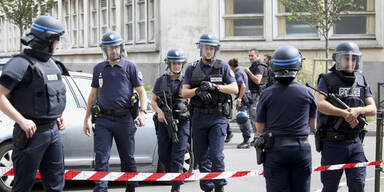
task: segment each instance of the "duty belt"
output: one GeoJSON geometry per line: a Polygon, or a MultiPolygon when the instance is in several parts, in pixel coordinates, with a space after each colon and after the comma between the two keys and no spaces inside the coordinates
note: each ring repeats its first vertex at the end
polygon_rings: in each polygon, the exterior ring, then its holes
{"type": "Polygon", "coordinates": [[[358,134],[357,133],[345,134],[334,132],[327,132],[323,135],[325,135],[325,140],[332,141],[339,141],[348,140],[352,140],[358,137],[358,134]]]}
{"type": "Polygon", "coordinates": [[[215,108],[197,108],[198,111],[203,114],[209,114],[217,112],[218,113],[219,112],[217,108],[218,107],[213,107],[215,108]]]}
{"type": "Polygon", "coordinates": [[[307,142],[307,136],[303,136],[301,137],[276,137],[275,139],[277,143],[280,143],[280,145],[291,144],[297,144],[301,142],[307,142]]]}
{"type": "Polygon", "coordinates": [[[131,112],[130,109],[103,109],[102,107],[101,112],[103,114],[114,116],[124,116],[130,113],[131,112]]]}
{"type": "Polygon", "coordinates": [[[56,120],[52,121],[51,123],[43,124],[38,124],[36,125],[37,129],[37,132],[43,132],[54,128],[54,127],[57,122],[56,120]]]}

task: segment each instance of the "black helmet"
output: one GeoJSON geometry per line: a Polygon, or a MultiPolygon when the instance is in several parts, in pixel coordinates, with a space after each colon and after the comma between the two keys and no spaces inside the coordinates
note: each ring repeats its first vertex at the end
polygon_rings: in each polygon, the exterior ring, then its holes
{"type": "Polygon", "coordinates": [[[124,43],[123,43],[124,41],[119,33],[115,31],[107,31],[102,37],[102,41],[100,45],[100,46],[103,52],[105,59],[108,60],[112,61],[120,59],[123,56],[125,56],[124,43]],[[107,49],[113,47],[117,47],[115,46],[120,46],[120,56],[113,58],[111,58],[108,54],[108,53],[107,49]]]}
{"type": "Polygon", "coordinates": [[[167,58],[165,60],[166,65],[167,63],[168,69],[172,72],[173,72],[170,65],[171,65],[171,62],[178,62],[182,63],[182,67],[187,62],[186,57],[184,53],[184,50],[179,48],[172,48],[174,49],[170,49],[167,54],[167,58]]]}
{"type": "Polygon", "coordinates": [[[239,111],[238,112],[236,115],[236,121],[238,124],[242,124],[246,123],[249,118],[249,116],[247,112],[243,110],[239,111]]]}
{"type": "Polygon", "coordinates": [[[272,56],[272,70],[274,73],[276,78],[295,78],[298,71],[301,70],[302,66],[302,56],[298,49],[292,46],[282,46],[275,50],[275,51],[272,56]]]}
{"type": "Polygon", "coordinates": [[[199,42],[196,43],[198,47],[200,50],[200,56],[202,56],[202,48],[206,45],[215,47],[215,51],[214,55],[216,55],[216,53],[219,49],[220,51],[220,44],[218,39],[216,35],[211,33],[205,33],[200,36],[199,42]]]}
{"type": "Polygon", "coordinates": [[[64,33],[64,28],[62,24],[55,18],[51,16],[39,16],[33,23],[30,32],[25,36],[21,38],[21,42],[25,45],[30,46],[33,48],[42,49],[49,47],[52,49],[52,45],[54,41],[59,39],[64,33]]]}
{"type": "Polygon", "coordinates": [[[361,62],[361,57],[362,55],[357,44],[353,42],[347,41],[346,42],[342,42],[338,44],[332,56],[333,61],[335,62],[335,69],[339,71],[349,70],[352,71],[356,71],[360,68],[361,62]],[[353,60],[357,61],[355,62],[357,63],[353,64],[353,60]]]}

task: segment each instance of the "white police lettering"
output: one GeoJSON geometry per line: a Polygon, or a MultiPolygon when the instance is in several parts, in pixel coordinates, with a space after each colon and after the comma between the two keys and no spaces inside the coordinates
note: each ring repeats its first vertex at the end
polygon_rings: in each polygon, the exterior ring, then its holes
{"type": "Polygon", "coordinates": [[[141,72],[138,72],[138,77],[141,81],[143,77],[141,72]]]}
{"type": "Polygon", "coordinates": [[[210,82],[215,83],[219,83],[223,82],[222,77],[210,77],[210,82]]]}
{"type": "Polygon", "coordinates": [[[56,74],[49,74],[51,75],[47,75],[47,79],[50,81],[54,80],[58,80],[58,75],[56,74]]]}
{"type": "Polygon", "coordinates": [[[350,89],[352,88],[339,88],[339,95],[342,96],[352,96],[359,97],[360,95],[360,88],[354,88],[351,94],[348,94],[350,89]]]}
{"type": "Polygon", "coordinates": [[[102,73],[99,73],[99,74],[98,80],[99,84],[100,89],[103,85],[103,80],[102,73]]]}

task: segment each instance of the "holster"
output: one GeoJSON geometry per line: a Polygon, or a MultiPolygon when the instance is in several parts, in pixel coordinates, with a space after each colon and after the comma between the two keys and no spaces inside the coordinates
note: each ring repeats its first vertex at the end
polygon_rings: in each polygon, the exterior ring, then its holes
{"type": "Polygon", "coordinates": [[[136,119],[139,114],[139,97],[137,92],[135,92],[132,96],[130,100],[131,108],[131,112],[133,119],[136,119]]]}
{"type": "Polygon", "coordinates": [[[317,129],[314,134],[315,138],[315,144],[316,150],[317,152],[321,152],[323,148],[323,133],[322,135],[323,131],[321,129],[317,129]]]}
{"type": "Polygon", "coordinates": [[[18,124],[15,124],[14,127],[16,129],[20,129],[18,130],[18,134],[17,134],[15,139],[14,137],[15,142],[15,146],[20,149],[24,149],[28,143],[28,138],[26,137],[26,133],[22,130],[18,124]]]}
{"type": "Polygon", "coordinates": [[[365,128],[363,128],[359,134],[359,137],[361,141],[362,144],[364,141],[365,136],[368,132],[369,131],[365,128]]]}
{"type": "Polygon", "coordinates": [[[265,159],[265,143],[264,138],[265,137],[261,136],[257,138],[254,146],[256,150],[256,154],[257,164],[261,164],[264,163],[265,159]]]}
{"type": "Polygon", "coordinates": [[[95,123],[96,119],[101,116],[101,107],[95,103],[95,105],[94,103],[91,107],[91,122],[94,123],[95,123]]]}

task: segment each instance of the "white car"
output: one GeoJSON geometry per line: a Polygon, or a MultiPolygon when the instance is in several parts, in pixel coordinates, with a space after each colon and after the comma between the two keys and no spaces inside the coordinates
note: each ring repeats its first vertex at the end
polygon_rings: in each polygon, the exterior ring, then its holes
{"type": "MultiPolygon", "coordinates": [[[[63,116],[66,125],[66,129],[61,133],[64,149],[65,168],[69,169],[92,170],[94,163],[93,137],[86,136],[83,132],[83,120],[86,110],[86,104],[91,88],[91,83],[92,75],[86,73],[70,72],[70,77],[64,76],[62,80],[66,83],[67,92],[66,96],[67,100],[66,107],[63,116]]],[[[149,105],[148,113],[146,116],[146,125],[143,127],[138,127],[135,137],[135,159],[137,163],[138,172],[159,172],[164,170],[158,162],[157,141],[154,124],[152,118],[154,112],[149,105]]],[[[12,135],[14,122],[0,111],[0,167],[12,167],[13,163],[11,158],[12,154],[12,135]]],[[[111,152],[110,162],[111,170],[120,171],[120,161],[116,147],[114,142],[111,152]]],[[[7,191],[11,191],[13,183],[13,176],[5,176],[0,178],[0,190],[7,191]]],[[[194,157],[189,146],[185,158],[184,171],[192,172],[194,163],[194,157]]]]}

